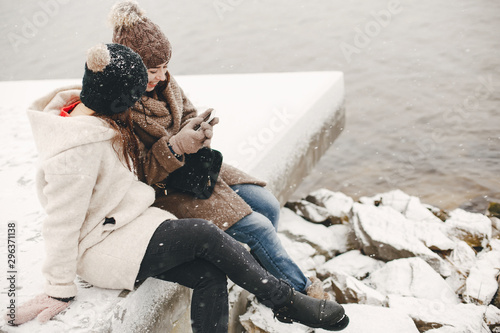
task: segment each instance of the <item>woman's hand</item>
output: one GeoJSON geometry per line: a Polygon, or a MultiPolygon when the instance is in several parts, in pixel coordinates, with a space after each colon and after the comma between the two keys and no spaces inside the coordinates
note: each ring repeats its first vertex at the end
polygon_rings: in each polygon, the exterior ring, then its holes
{"type": "Polygon", "coordinates": [[[170,138],[169,142],[176,154],[190,154],[195,153],[204,146],[209,147],[213,133],[213,126],[218,122],[218,118],[214,118],[210,123],[204,122],[204,113],[203,113],[197,117],[193,118],[175,135],[170,138]]]}
{"type": "MultiPolygon", "coordinates": [[[[214,126],[219,123],[219,119],[218,117],[214,117],[211,121],[207,122],[203,122],[200,124],[200,128],[199,130],[204,132],[206,138],[203,144],[203,146],[208,147],[210,147],[211,141],[212,136],[213,138],[213,126],[214,126]]],[[[208,117],[213,110],[213,109],[210,108],[198,116],[204,119],[208,117]]]]}
{"type": "Polygon", "coordinates": [[[26,322],[30,321],[36,317],[40,323],[45,323],[69,306],[70,302],[64,302],[51,297],[45,294],[41,294],[18,307],[13,317],[9,312],[5,316],[6,322],[11,325],[20,325],[26,322]]]}

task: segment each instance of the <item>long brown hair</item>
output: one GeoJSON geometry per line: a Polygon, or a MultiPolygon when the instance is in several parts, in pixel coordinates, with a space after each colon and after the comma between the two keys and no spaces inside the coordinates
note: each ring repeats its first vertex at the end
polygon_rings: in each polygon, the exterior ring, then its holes
{"type": "Polygon", "coordinates": [[[133,123],[130,116],[130,108],[127,111],[112,115],[102,115],[94,113],[95,116],[107,122],[111,127],[117,131],[117,135],[112,140],[112,146],[117,154],[126,164],[129,170],[137,174],[139,165],[139,147],[138,140],[133,131],[133,123]]]}

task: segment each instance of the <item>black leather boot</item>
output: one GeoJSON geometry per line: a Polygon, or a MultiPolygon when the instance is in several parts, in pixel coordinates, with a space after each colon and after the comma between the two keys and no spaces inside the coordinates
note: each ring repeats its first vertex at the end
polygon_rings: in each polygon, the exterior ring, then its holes
{"type": "Polygon", "coordinates": [[[288,298],[284,303],[274,307],[273,311],[276,317],[280,322],[289,323],[297,322],[312,328],[319,328],[331,331],[340,331],[347,327],[349,319],[345,314],[343,307],[336,302],[316,299],[295,291],[294,289],[290,288],[290,294],[288,298]]]}

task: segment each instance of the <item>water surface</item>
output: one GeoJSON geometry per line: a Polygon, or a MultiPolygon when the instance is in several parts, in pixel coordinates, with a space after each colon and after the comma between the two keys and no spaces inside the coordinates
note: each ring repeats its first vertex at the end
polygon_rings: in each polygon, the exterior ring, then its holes
{"type": "MultiPolygon", "coordinates": [[[[308,178],[297,189],[294,198],[299,198],[320,187],[343,192],[355,198],[397,188],[420,197],[422,201],[445,208],[452,208],[472,198],[500,192],[500,120],[499,116],[500,62],[500,2],[492,0],[391,1],[287,0],[147,1],[139,1],[152,20],[160,25],[172,42],[174,51],[170,69],[175,74],[193,74],[337,70],[345,73],[347,122],[345,130],[308,178]]],[[[43,0],[29,3],[1,0],[0,80],[74,78],[82,76],[86,49],[98,42],[111,42],[111,30],[106,24],[106,18],[113,1],[71,1],[43,0]]]]}

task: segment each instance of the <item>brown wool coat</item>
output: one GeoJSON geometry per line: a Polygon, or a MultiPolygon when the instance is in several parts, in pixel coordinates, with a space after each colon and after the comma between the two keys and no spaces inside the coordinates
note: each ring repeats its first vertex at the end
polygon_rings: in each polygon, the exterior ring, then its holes
{"type": "Polygon", "coordinates": [[[149,96],[145,96],[133,106],[131,113],[136,133],[140,141],[141,165],[139,172],[139,178],[154,187],[156,191],[156,199],[154,206],[167,210],[179,218],[201,218],[212,221],[221,229],[225,230],[244,217],[252,212],[251,207],[237,195],[229,186],[238,184],[253,184],[265,186],[265,182],[259,180],[230,165],[223,164],[213,193],[209,199],[197,199],[192,196],[165,187],[162,181],[172,172],[184,165],[184,160],[178,160],[170,151],[167,145],[168,140],[180,130],[187,120],[197,116],[197,111],[171,75],[168,85],[158,86],[149,96]]]}

